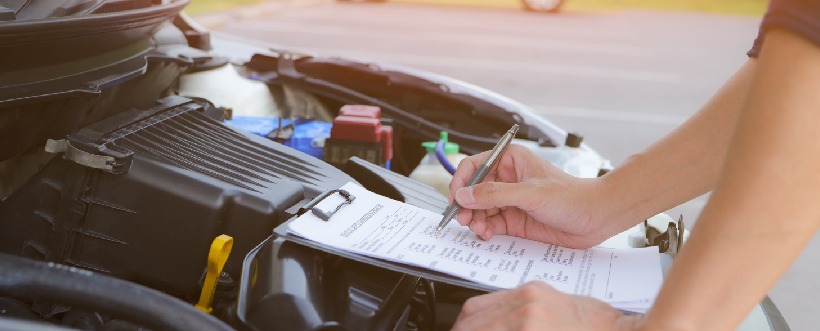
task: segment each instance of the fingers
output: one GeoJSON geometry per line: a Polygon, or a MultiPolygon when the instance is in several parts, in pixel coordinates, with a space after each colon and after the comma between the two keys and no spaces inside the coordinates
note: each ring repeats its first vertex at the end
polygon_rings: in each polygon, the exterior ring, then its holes
{"type": "Polygon", "coordinates": [[[474,217],[474,220],[470,224],[470,230],[483,240],[490,240],[494,234],[498,233],[501,234],[505,234],[505,231],[494,231],[492,224],[493,224],[492,219],[503,219],[503,216],[496,214],[491,215],[488,211],[478,211],[478,217],[474,217]]]}
{"type": "Polygon", "coordinates": [[[456,215],[456,219],[459,224],[463,226],[468,226],[472,232],[476,234],[481,240],[489,240],[495,234],[506,234],[506,225],[503,215],[501,215],[501,210],[496,209],[486,210],[479,210],[463,209],[456,215]]]}
{"type": "Polygon", "coordinates": [[[455,216],[456,219],[459,224],[463,226],[466,226],[470,224],[472,220],[473,211],[469,209],[461,209],[455,216]]]}
{"type": "Polygon", "coordinates": [[[529,172],[535,165],[528,161],[534,156],[524,146],[511,145],[497,165],[491,170],[485,182],[468,187],[465,187],[477,170],[488,156],[489,151],[466,158],[461,162],[449,186],[450,192],[448,199],[450,203],[456,201],[464,208],[455,216],[458,223],[464,226],[469,226],[472,231],[483,240],[488,240],[495,234],[506,233],[505,221],[498,211],[492,211],[488,214],[486,210],[501,207],[511,206],[519,208],[525,204],[530,205],[535,197],[529,192],[535,188],[519,183],[521,179],[521,174],[529,172]],[[473,212],[477,209],[485,210],[483,212],[473,212]],[[493,220],[492,224],[485,221],[493,220]]]}
{"type": "MultiPolygon", "coordinates": [[[[528,173],[539,168],[544,164],[550,163],[536,156],[528,148],[515,144],[511,144],[488,174],[486,181],[520,182],[523,173],[528,173]]],[[[467,185],[481,165],[485,162],[491,151],[487,151],[482,153],[465,158],[459,164],[449,186],[450,193],[448,198],[451,203],[454,197],[455,192],[467,185]]]]}
{"type": "Polygon", "coordinates": [[[453,192],[456,192],[460,188],[465,187],[482,162],[487,156],[489,152],[484,152],[479,154],[467,157],[458,164],[456,171],[449,185],[449,201],[452,202],[454,197],[453,192]]]}
{"type": "Polygon", "coordinates": [[[519,307],[508,304],[506,305],[495,305],[478,313],[465,318],[459,318],[452,329],[454,331],[526,331],[519,326],[522,321],[518,320],[520,316],[513,316],[514,311],[519,307]]]}
{"type": "Polygon", "coordinates": [[[543,197],[538,196],[535,187],[526,183],[485,182],[474,185],[470,187],[464,187],[457,190],[455,194],[455,199],[462,207],[472,209],[485,209],[507,207],[518,207],[520,208],[531,205],[534,199],[543,199],[543,197]]]}
{"type": "Polygon", "coordinates": [[[562,307],[555,307],[547,303],[567,295],[559,293],[548,285],[542,282],[530,282],[518,288],[488,294],[471,298],[463,306],[453,330],[521,330],[528,329],[527,325],[532,326],[536,324],[537,328],[531,329],[541,329],[546,326],[554,327],[557,325],[546,325],[532,322],[549,321],[549,311],[556,308],[560,311],[562,307]]]}
{"type": "Polygon", "coordinates": [[[488,309],[489,308],[496,308],[502,305],[514,295],[514,290],[502,290],[470,298],[465,302],[459,315],[458,315],[457,319],[461,319],[469,317],[488,309]]]}

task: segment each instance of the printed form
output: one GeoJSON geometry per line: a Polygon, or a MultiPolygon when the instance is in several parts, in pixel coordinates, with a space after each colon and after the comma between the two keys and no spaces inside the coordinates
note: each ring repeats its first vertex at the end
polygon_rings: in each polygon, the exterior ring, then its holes
{"type": "MultiPolygon", "coordinates": [[[[353,203],[342,207],[326,222],[308,212],[289,224],[289,232],[307,239],[337,248],[382,259],[426,268],[501,289],[513,288],[530,281],[541,280],[563,292],[597,298],[623,310],[645,312],[651,305],[662,283],[662,274],[657,247],[634,249],[573,249],[515,237],[497,235],[488,241],[481,240],[468,229],[452,221],[438,234],[434,233],[442,215],[378,195],[350,182],[341,188],[355,196],[353,203]]],[[[337,193],[326,198],[315,206],[326,212],[332,211],[345,200],[337,193]]]]}

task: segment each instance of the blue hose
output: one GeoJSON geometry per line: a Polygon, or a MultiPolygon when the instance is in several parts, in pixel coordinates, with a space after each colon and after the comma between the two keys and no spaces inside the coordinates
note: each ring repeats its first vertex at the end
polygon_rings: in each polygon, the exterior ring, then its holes
{"type": "Polygon", "coordinates": [[[437,158],[444,168],[452,175],[456,173],[456,168],[452,165],[446,157],[444,153],[444,148],[446,141],[442,139],[437,142],[435,149],[435,153],[437,158]]]}

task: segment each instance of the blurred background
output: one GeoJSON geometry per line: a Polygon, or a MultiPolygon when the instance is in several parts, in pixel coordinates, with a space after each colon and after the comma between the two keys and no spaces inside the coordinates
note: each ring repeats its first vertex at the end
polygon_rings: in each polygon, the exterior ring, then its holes
{"type": "MultiPolygon", "coordinates": [[[[376,1],[286,0],[193,0],[186,12],[213,31],[328,56],[339,56],[405,65],[453,77],[503,94],[531,106],[535,112],[564,128],[586,137],[584,141],[617,165],[671,131],[699,109],[735,70],[747,60],[745,53],[751,47],[768,0],[534,0],[527,4],[522,0],[398,0],[376,1]],[[548,13],[525,10],[545,8],[548,13]],[[551,9],[557,2],[559,10],[551,9]]],[[[816,239],[769,294],[794,330],[816,329],[820,319],[813,306],[814,298],[820,296],[820,268],[820,241],[816,239]]],[[[681,215],[691,228],[707,199],[704,195],[667,212],[674,217],[681,215]]]]}
{"type": "MultiPolygon", "coordinates": [[[[625,9],[643,9],[677,11],[747,15],[761,15],[765,10],[768,1],[764,0],[563,0],[562,10],[573,12],[580,11],[609,11],[625,9]]],[[[386,2],[404,4],[414,4],[498,8],[509,9],[522,7],[525,3],[542,4],[561,2],[561,0],[545,0],[537,1],[515,0],[357,0],[347,0],[353,2],[369,2],[373,3],[386,2]]],[[[257,4],[268,1],[289,2],[288,0],[194,0],[186,10],[190,14],[199,14],[219,10],[224,10],[241,6],[257,4]]]]}

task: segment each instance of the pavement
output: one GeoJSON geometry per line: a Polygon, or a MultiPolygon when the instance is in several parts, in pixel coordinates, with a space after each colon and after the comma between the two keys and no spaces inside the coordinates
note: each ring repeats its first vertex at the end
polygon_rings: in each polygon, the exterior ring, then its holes
{"type": "Polygon", "coordinates": [[[244,20],[265,18],[274,16],[285,11],[325,4],[332,2],[334,0],[265,0],[258,4],[238,7],[227,11],[220,12],[199,14],[194,16],[195,21],[202,26],[212,30],[216,30],[232,22],[244,20]]]}

